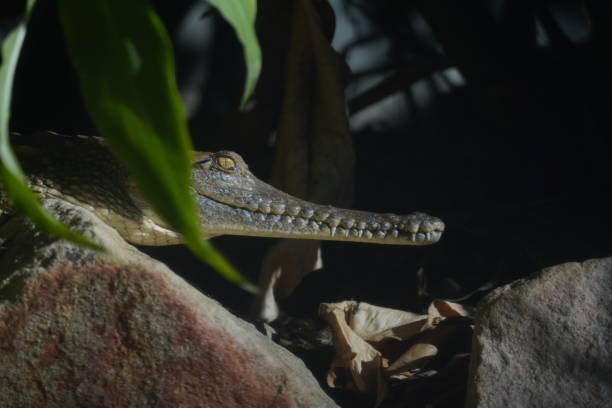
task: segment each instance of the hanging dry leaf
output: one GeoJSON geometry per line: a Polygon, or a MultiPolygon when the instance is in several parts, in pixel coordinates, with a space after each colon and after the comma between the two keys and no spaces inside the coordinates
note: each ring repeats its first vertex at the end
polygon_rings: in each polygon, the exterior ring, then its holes
{"type": "MultiPolygon", "coordinates": [[[[354,161],[354,151],[348,123],[344,90],[344,64],[330,44],[329,31],[333,32],[333,12],[327,2],[313,2],[309,0],[294,0],[285,18],[291,19],[291,32],[288,46],[282,105],[276,140],[276,158],[271,182],[277,187],[295,196],[317,202],[348,206],[352,198],[354,161]]],[[[251,316],[272,322],[279,315],[276,300],[288,296],[308,273],[318,269],[317,264],[320,260],[320,241],[297,240],[292,242],[282,241],[268,251],[260,275],[260,296],[252,303],[251,316]]]]}
{"type": "Polygon", "coordinates": [[[273,322],[279,315],[279,309],[276,299],[282,299],[290,295],[306,275],[323,267],[321,255],[320,241],[312,240],[282,240],[267,251],[263,261],[259,278],[259,292],[252,303],[250,313],[252,317],[267,322],[273,322]]]}

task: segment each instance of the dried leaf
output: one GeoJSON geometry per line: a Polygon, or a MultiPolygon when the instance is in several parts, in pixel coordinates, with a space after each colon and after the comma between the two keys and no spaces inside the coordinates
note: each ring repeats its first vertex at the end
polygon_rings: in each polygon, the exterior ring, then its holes
{"type": "MultiPolygon", "coordinates": [[[[343,64],[326,35],[327,26],[318,12],[331,12],[331,8],[322,6],[317,10],[311,0],[295,0],[287,17],[292,21],[287,56],[282,108],[278,127],[276,157],[271,184],[295,196],[313,201],[348,206],[352,197],[353,183],[354,152],[348,121],[344,89],[343,64]]],[[[288,297],[307,274],[320,268],[320,242],[294,241],[282,241],[268,251],[262,268],[259,288],[261,295],[256,298],[251,309],[251,315],[269,321],[275,320],[279,313],[275,298],[288,297]]]]}
{"type": "Polygon", "coordinates": [[[443,320],[448,317],[470,317],[474,314],[472,308],[456,303],[440,299],[437,299],[432,302],[428,308],[427,325],[427,330],[435,327],[443,320]]]}
{"type": "Polygon", "coordinates": [[[306,275],[323,267],[321,255],[320,241],[312,240],[293,240],[287,239],[280,241],[267,251],[263,261],[258,285],[259,292],[254,299],[250,313],[254,318],[269,322],[273,321],[279,316],[279,310],[276,299],[282,299],[290,295],[306,275]]]}
{"type": "Polygon", "coordinates": [[[335,304],[324,303],[320,305],[319,313],[321,317],[328,321],[332,328],[336,355],[329,371],[327,380],[330,387],[335,387],[339,370],[345,370],[352,381],[349,387],[361,392],[375,394],[377,403],[383,400],[386,393],[386,384],[382,375],[382,358],[380,353],[349,327],[346,317],[350,310],[346,310],[348,305],[355,302],[342,302],[335,304]]]}
{"type": "Polygon", "coordinates": [[[453,347],[449,347],[449,341],[453,344],[458,340],[465,340],[464,334],[470,335],[470,331],[460,330],[466,326],[448,325],[438,325],[443,319],[466,316],[472,312],[462,305],[437,299],[429,306],[428,315],[423,315],[381,307],[354,301],[346,301],[333,304],[324,303],[320,305],[319,315],[330,323],[333,333],[336,356],[328,373],[328,382],[331,387],[342,387],[376,395],[379,403],[387,393],[386,385],[382,379],[404,380],[413,377],[418,373],[420,377],[427,373],[434,376],[439,368],[430,369],[430,363],[439,356],[441,350],[452,353],[453,347]]]}
{"type": "Polygon", "coordinates": [[[344,308],[351,311],[348,321],[351,328],[364,339],[373,342],[379,342],[386,339],[404,340],[412,336],[421,332],[423,327],[427,321],[427,316],[388,308],[380,307],[361,302],[349,301],[347,302],[342,302],[344,308]]]}
{"type": "Polygon", "coordinates": [[[433,301],[430,305],[428,309],[428,314],[431,316],[435,315],[440,316],[446,317],[467,316],[471,316],[473,312],[472,308],[467,306],[452,302],[444,300],[439,299],[433,301]]]}
{"type": "Polygon", "coordinates": [[[385,370],[387,375],[391,378],[398,379],[403,379],[412,376],[420,371],[428,364],[430,360],[438,354],[438,348],[433,344],[419,342],[411,346],[401,357],[394,361],[392,365],[385,370]]]}
{"type": "Polygon", "coordinates": [[[347,205],[352,195],[354,156],[354,151],[349,128],[344,89],[343,63],[325,35],[321,19],[310,0],[296,0],[293,7],[292,23],[282,110],[279,122],[276,161],[272,180],[276,186],[296,196],[314,201],[343,205],[347,205]]]}

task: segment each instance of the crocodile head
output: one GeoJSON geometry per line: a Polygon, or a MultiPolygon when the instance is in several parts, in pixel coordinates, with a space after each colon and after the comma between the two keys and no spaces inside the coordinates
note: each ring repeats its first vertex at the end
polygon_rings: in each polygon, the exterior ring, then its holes
{"type": "Polygon", "coordinates": [[[238,154],[228,151],[222,151],[215,153],[197,153],[192,176],[192,182],[200,213],[200,220],[204,234],[209,237],[223,234],[291,238],[363,242],[387,244],[420,245],[432,244],[439,240],[444,229],[444,223],[437,218],[418,212],[408,215],[382,214],[353,210],[336,208],[328,205],[321,205],[296,198],[277,189],[255,177],[249,170],[245,162],[238,154]]]}

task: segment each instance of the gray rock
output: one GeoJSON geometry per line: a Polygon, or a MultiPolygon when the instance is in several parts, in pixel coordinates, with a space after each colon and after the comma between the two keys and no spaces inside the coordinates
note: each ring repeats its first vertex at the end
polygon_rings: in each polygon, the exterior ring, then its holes
{"type": "Polygon", "coordinates": [[[20,217],[0,218],[0,321],[0,407],[20,407],[283,407],[336,407],[301,361],[257,332],[251,325],[232,315],[217,302],[201,294],[162,264],[141,253],[121,239],[117,233],[88,212],[58,201],[47,200],[46,205],[61,219],[109,248],[110,255],[101,254],[46,236],[20,217]]]}
{"type": "Polygon", "coordinates": [[[612,258],[590,260],[582,263],[568,263],[542,270],[531,277],[497,289],[481,301],[478,307],[468,389],[467,408],[508,407],[612,407],[612,258]]]}

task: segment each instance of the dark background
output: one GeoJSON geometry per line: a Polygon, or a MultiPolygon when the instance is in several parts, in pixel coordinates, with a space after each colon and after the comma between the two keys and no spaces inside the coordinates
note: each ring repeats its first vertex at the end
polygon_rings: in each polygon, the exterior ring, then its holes
{"type": "MultiPolygon", "coordinates": [[[[473,304],[490,288],[523,277],[545,266],[612,255],[609,164],[610,94],[611,7],[608,1],[471,1],[333,0],[334,11],[317,0],[326,28],[336,31],[334,45],[352,70],[347,87],[357,158],[355,208],[400,214],[420,210],[444,219],[448,231],[436,246],[419,248],[324,242],[325,269],[310,275],[286,305],[290,312],[315,316],[318,303],[354,299],[379,305],[419,311],[434,297],[465,298],[464,302],[473,304]]],[[[201,150],[231,149],[241,153],[255,174],[265,180],[272,170],[274,146],[269,142],[279,113],[288,22],[289,0],[260,1],[259,31],[264,54],[262,78],[248,113],[237,112],[244,76],[241,48],[230,27],[200,1],[156,1],[157,9],[175,43],[178,83],[185,98],[195,146],[201,150]]],[[[11,130],[25,132],[52,130],[67,134],[97,134],[80,97],[77,78],[66,55],[55,2],[42,0],[36,5],[18,69],[13,99],[11,130]]],[[[250,296],[227,283],[196,260],[184,247],[144,248],[207,293],[240,314],[246,312],[250,296]]],[[[264,250],[273,243],[272,239],[221,237],[213,241],[241,270],[255,281],[264,250]]],[[[19,2],[3,4],[2,29],[8,28],[23,8],[19,2]]]]}

